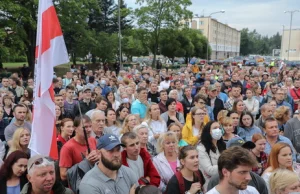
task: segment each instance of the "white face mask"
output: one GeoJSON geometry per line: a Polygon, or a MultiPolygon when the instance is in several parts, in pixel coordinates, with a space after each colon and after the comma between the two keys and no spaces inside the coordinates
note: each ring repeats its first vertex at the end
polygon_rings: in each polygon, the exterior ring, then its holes
{"type": "Polygon", "coordinates": [[[127,98],[123,98],[122,101],[122,103],[128,103],[129,101],[129,99],[127,98]]]}
{"type": "Polygon", "coordinates": [[[222,135],[222,130],[219,128],[215,129],[213,129],[211,134],[213,139],[217,140],[221,139],[222,135]]]}

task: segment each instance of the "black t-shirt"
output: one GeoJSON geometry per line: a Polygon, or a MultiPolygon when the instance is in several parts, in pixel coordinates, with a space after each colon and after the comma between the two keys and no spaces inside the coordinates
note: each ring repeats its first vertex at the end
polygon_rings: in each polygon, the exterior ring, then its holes
{"type": "MultiPolygon", "coordinates": [[[[174,174],[171,179],[170,179],[168,183],[167,188],[166,194],[181,194],[180,192],[179,183],[176,176],[174,174]]],[[[192,184],[196,182],[195,174],[194,176],[194,181],[189,181],[187,180],[183,177],[185,189],[185,192],[189,190],[190,190],[192,184]]],[[[201,180],[200,184],[202,185],[202,188],[205,183],[205,180],[201,172],[199,170],[202,182],[201,180]]],[[[195,194],[200,194],[203,193],[199,191],[195,194]]]]}
{"type": "Polygon", "coordinates": [[[154,94],[152,94],[149,90],[148,95],[147,97],[149,102],[149,100],[152,102],[159,103],[160,101],[159,95],[160,96],[158,92],[157,92],[154,94]]]}

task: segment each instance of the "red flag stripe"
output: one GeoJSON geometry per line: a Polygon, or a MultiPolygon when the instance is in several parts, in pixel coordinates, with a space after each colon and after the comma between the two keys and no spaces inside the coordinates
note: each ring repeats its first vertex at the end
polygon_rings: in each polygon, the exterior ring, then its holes
{"type": "Polygon", "coordinates": [[[42,17],[42,34],[41,38],[42,38],[41,52],[40,56],[41,55],[50,48],[50,41],[56,37],[61,36],[62,36],[62,32],[60,26],[60,24],[58,18],[56,14],[56,11],[54,6],[50,6],[48,9],[43,12],[42,17]]]}

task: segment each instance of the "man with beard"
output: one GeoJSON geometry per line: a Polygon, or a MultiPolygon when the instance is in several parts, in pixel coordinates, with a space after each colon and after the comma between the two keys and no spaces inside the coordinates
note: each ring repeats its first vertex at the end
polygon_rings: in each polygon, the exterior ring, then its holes
{"type": "Polygon", "coordinates": [[[97,143],[97,149],[99,160],[93,168],[87,173],[86,173],[81,182],[79,188],[79,194],[104,194],[108,193],[121,194],[125,193],[128,194],[132,188],[136,187],[138,179],[135,174],[131,169],[127,167],[122,165],[121,158],[121,146],[123,146],[120,142],[117,136],[110,134],[105,134],[104,136],[100,137],[97,143]]]}
{"type": "Polygon", "coordinates": [[[37,194],[41,193],[46,194],[71,194],[73,193],[70,189],[66,188],[58,181],[56,179],[55,169],[54,162],[50,160],[50,159],[40,155],[37,155],[29,159],[27,168],[28,172],[27,177],[29,182],[23,186],[23,188],[21,192],[23,194],[37,194]]]}
{"type": "Polygon", "coordinates": [[[248,185],[251,179],[250,173],[252,169],[257,163],[254,157],[250,155],[250,151],[238,146],[234,146],[222,152],[222,153],[218,160],[218,171],[220,178],[220,183],[209,191],[208,190],[207,194],[258,194],[259,192],[253,187],[248,185]]]}
{"type": "Polygon", "coordinates": [[[151,159],[151,156],[145,148],[141,148],[140,146],[140,142],[139,138],[136,133],[132,132],[128,132],[124,134],[123,135],[121,139],[122,144],[125,146],[124,150],[122,153],[122,164],[131,168],[139,179],[139,184],[143,185],[144,184],[148,184],[145,182],[149,182],[149,184],[158,187],[160,184],[160,176],[157,171],[151,159]]]}
{"type": "Polygon", "coordinates": [[[13,114],[15,118],[15,121],[10,123],[5,129],[4,132],[5,138],[8,145],[10,146],[12,142],[13,135],[14,133],[17,129],[22,127],[30,130],[31,132],[31,125],[29,122],[25,121],[25,117],[28,110],[27,109],[24,105],[18,104],[14,106],[13,110],[13,114]]]}

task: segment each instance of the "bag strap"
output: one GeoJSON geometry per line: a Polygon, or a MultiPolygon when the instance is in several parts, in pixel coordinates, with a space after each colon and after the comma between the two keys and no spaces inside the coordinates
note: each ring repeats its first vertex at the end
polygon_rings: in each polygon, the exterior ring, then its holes
{"type": "Polygon", "coordinates": [[[197,182],[199,182],[201,185],[201,189],[203,192],[203,183],[204,183],[201,175],[198,169],[194,174],[195,174],[198,179],[197,182]]]}
{"type": "Polygon", "coordinates": [[[298,98],[299,100],[300,98],[300,97],[297,93],[297,91],[294,87],[293,90],[295,94],[298,98]]]}
{"type": "Polygon", "coordinates": [[[184,180],[181,172],[179,171],[178,170],[175,174],[176,177],[178,181],[179,187],[180,194],[181,193],[185,193],[185,189],[184,180]]]}

